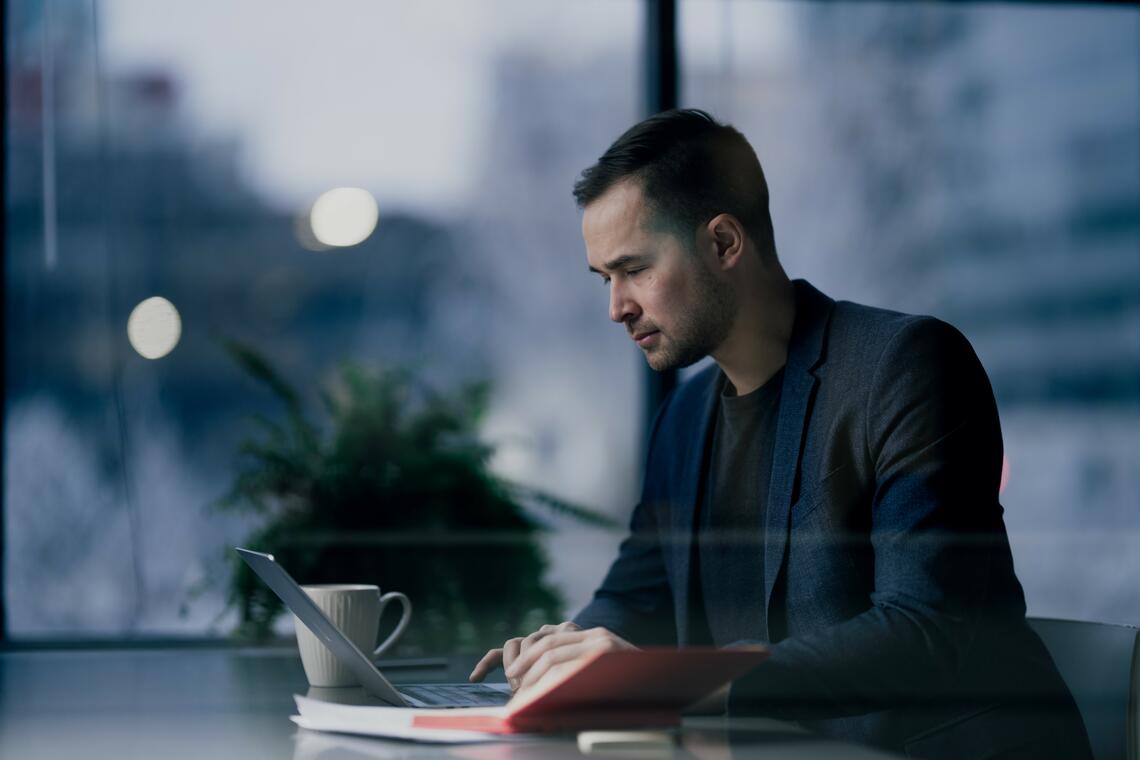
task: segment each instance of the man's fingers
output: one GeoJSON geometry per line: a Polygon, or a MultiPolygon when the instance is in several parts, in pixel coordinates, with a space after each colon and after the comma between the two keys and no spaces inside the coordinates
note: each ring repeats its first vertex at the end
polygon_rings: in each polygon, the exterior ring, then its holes
{"type": "Polygon", "coordinates": [[[555,627],[549,624],[543,626],[538,630],[521,639],[520,647],[520,651],[524,652],[555,631],[555,627]]]}
{"type": "Polygon", "coordinates": [[[522,638],[513,638],[504,643],[503,650],[503,666],[505,670],[519,657],[522,638]]]}
{"type": "Polygon", "coordinates": [[[540,690],[545,688],[548,684],[556,681],[564,675],[567,670],[571,670],[577,667],[577,658],[575,657],[568,660],[554,664],[544,669],[543,673],[537,677],[534,681],[520,687],[519,693],[524,693],[534,689],[540,690]]]}
{"type": "Polygon", "coordinates": [[[512,665],[528,650],[549,636],[560,632],[581,630],[572,622],[567,621],[557,625],[547,624],[526,637],[513,638],[504,643],[503,647],[491,650],[478,662],[469,677],[472,682],[481,681],[490,672],[501,665],[506,673],[512,689],[518,689],[519,679],[513,677],[512,665]]]}
{"type": "Polygon", "coordinates": [[[514,660],[506,671],[508,679],[520,680],[535,663],[541,657],[554,648],[578,643],[586,637],[586,633],[581,631],[566,631],[549,635],[528,648],[523,649],[518,658],[514,660]]]}
{"type": "MultiPolygon", "coordinates": [[[[502,663],[505,675],[510,668],[513,662],[519,657],[522,638],[514,638],[507,641],[504,645],[502,663]]],[[[516,689],[518,684],[508,676],[508,682],[512,690],[516,689]]]]}
{"type": "Polygon", "coordinates": [[[540,656],[521,678],[518,690],[522,691],[533,686],[546,676],[557,670],[561,671],[560,666],[573,661],[590,652],[595,647],[591,642],[582,640],[574,644],[559,646],[548,650],[540,656]]]}
{"type": "Polygon", "coordinates": [[[563,632],[580,630],[576,623],[567,621],[557,625],[549,624],[544,625],[536,631],[530,634],[521,640],[520,651],[525,652],[530,648],[549,636],[555,634],[563,632]]]}
{"type": "Polygon", "coordinates": [[[512,664],[507,674],[516,691],[534,686],[555,665],[561,665],[596,651],[612,651],[636,649],[633,645],[604,628],[599,627],[585,630],[576,629],[550,635],[524,652],[512,664]]]}
{"type": "Polygon", "coordinates": [[[482,681],[487,674],[502,663],[504,650],[501,648],[497,648],[488,651],[475,666],[469,677],[469,681],[474,682],[482,681]]]}

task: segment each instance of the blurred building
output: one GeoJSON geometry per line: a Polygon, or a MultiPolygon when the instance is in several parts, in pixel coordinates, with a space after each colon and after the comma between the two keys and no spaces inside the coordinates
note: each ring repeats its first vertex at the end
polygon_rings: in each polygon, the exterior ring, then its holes
{"type": "Polygon", "coordinates": [[[186,620],[177,617],[191,587],[205,575],[223,573],[223,549],[240,526],[222,516],[204,522],[209,504],[225,492],[239,439],[248,433],[252,412],[278,413],[269,392],[242,375],[221,344],[236,340],[266,355],[311,399],[332,368],[349,356],[372,366],[479,354],[479,336],[448,334],[437,321],[435,302],[462,280],[452,231],[440,223],[388,208],[372,237],[351,249],[310,251],[296,232],[308,217],[269,207],[251,191],[242,171],[240,141],[192,128],[180,102],[181,84],[170,70],[112,71],[100,69],[88,4],[43,4],[26,2],[9,8],[6,258],[6,409],[5,552],[9,631],[14,636],[60,632],[197,631],[216,614],[216,601],[186,620]],[[185,327],[172,354],[154,363],[137,355],[126,340],[127,317],[137,303],[156,294],[173,301],[185,327]],[[81,584],[103,592],[73,608],[44,590],[81,584]]]}

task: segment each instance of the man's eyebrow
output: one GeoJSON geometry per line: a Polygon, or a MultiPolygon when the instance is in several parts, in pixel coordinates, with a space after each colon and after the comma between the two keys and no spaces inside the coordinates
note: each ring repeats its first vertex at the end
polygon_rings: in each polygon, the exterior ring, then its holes
{"type": "MultiPolygon", "coordinates": [[[[621,268],[644,263],[651,258],[651,254],[645,253],[637,253],[635,254],[628,254],[619,256],[612,260],[603,264],[605,271],[613,271],[621,268]]],[[[604,274],[604,272],[590,265],[589,271],[599,274],[604,274]]]]}

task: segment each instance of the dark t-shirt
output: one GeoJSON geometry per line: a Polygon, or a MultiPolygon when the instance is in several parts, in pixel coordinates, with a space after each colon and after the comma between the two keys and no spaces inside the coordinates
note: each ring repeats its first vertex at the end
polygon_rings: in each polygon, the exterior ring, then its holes
{"type": "Polygon", "coordinates": [[[766,615],[764,595],[764,533],[765,505],[772,468],[775,432],[783,375],[783,368],[758,389],[743,396],[735,396],[731,385],[722,373],[708,471],[697,521],[698,529],[693,558],[693,643],[708,643],[721,647],[742,639],[766,640],[766,615]]]}

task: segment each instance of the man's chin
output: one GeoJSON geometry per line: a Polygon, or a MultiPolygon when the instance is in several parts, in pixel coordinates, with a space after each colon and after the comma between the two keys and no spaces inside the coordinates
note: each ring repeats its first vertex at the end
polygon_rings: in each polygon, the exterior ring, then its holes
{"type": "Polygon", "coordinates": [[[704,354],[690,358],[686,356],[679,357],[675,354],[658,349],[645,352],[645,356],[647,363],[652,370],[659,372],[682,369],[695,363],[704,357],[704,354]]]}

